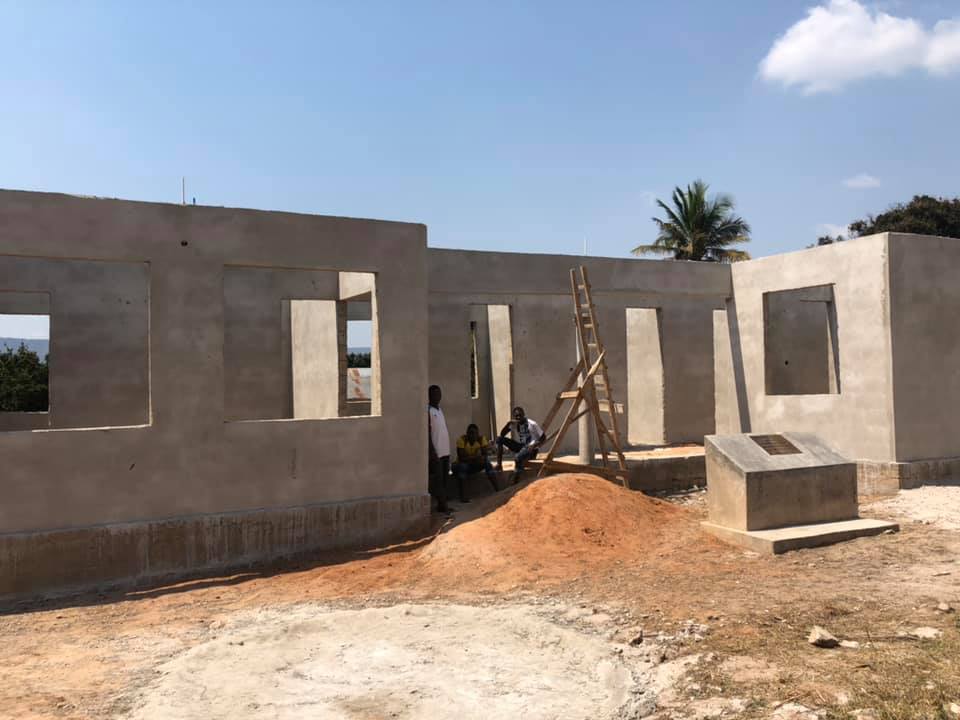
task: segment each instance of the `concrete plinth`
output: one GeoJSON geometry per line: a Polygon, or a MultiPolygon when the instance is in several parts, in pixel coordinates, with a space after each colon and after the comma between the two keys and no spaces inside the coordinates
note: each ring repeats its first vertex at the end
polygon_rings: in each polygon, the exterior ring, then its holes
{"type": "Polygon", "coordinates": [[[793,526],[766,530],[748,531],[734,529],[707,522],[701,524],[704,530],[723,540],[756,552],[770,554],[778,554],[793,550],[816,547],[845,541],[860,537],[880,534],[889,530],[899,531],[898,523],[873,519],[860,518],[852,520],[793,526]]]}
{"type": "Polygon", "coordinates": [[[705,441],[709,515],[711,522],[721,526],[743,531],[763,530],[787,526],[855,519],[858,514],[856,465],[834,451],[815,435],[808,433],[785,433],[777,435],[748,435],[708,436],[705,441]]]}

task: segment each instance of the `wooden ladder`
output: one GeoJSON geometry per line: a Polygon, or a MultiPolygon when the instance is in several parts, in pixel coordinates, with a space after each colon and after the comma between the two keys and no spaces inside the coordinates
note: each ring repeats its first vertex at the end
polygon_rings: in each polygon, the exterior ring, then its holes
{"type": "Polygon", "coordinates": [[[619,439],[617,404],[614,402],[605,357],[605,351],[599,335],[597,318],[586,268],[570,269],[571,288],[574,302],[577,339],[580,349],[580,358],[544,421],[543,428],[548,440],[553,436],[553,441],[537,477],[554,470],[571,468],[570,464],[554,462],[554,457],[569,427],[582,416],[589,413],[593,419],[601,453],[604,475],[621,481],[625,487],[630,488],[625,458],[619,439]],[[549,429],[566,401],[572,401],[555,435],[549,434],[549,429]],[[609,457],[610,453],[616,453],[617,469],[612,468],[609,457]],[[585,408],[578,410],[582,402],[585,408]],[[605,414],[610,423],[604,421],[605,414]]]}

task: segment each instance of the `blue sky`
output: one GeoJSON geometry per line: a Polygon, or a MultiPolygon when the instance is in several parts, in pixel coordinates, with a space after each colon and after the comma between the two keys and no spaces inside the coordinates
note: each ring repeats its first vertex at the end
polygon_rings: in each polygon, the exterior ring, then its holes
{"type": "Polygon", "coordinates": [[[569,3],[221,2],[188,3],[52,2],[0,2],[0,89],[0,187],[178,202],[182,174],[197,203],[415,221],[428,225],[430,246],[579,254],[587,237],[590,254],[620,256],[654,237],[652,200],[698,177],[736,198],[738,211],[754,226],[754,256],[803,248],[829,224],[840,226],[918,193],[959,195],[960,146],[956,132],[960,109],[960,24],[960,2],[889,2],[873,4],[844,0],[817,0],[569,3]]]}

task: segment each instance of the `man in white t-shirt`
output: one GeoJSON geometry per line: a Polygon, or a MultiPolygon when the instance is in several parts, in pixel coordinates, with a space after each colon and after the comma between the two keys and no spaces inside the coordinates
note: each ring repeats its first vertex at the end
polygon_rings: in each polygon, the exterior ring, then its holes
{"type": "Polygon", "coordinates": [[[521,407],[515,407],[512,414],[513,420],[505,425],[496,441],[497,449],[497,462],[498,472],[502,472],[502,458],[504,446],[515,454],[515,467],[511,480],[515,484],[519,481],[526,461],[536,457],[540,446],[545,439],[542,428],[533,420],[525,416],[525,410],[521,407]],[[507,436],[512,432],[513,438],[507,436]]]}
{"type": "Polygon", "coordinates": [[[449,434],[444,415],[439,406],[442,396],[440,387],[436,385],[430,385],[428,392],[428,434],[429,456],[429,493],[436,498],[438,511],[442,513],[449,513],[446,488],[450,467],[450,449],[449,434]]]}

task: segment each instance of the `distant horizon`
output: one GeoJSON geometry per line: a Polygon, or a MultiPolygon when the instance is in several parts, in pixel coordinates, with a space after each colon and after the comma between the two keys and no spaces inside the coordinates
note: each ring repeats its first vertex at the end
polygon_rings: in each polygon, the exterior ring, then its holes
{"type": "MultiPolygon", "coordinates": [[[[25,345],[30,349],[36,351],[38,347],[45,347],[48,354],[50,342],[48,338],[39,338],[0,336],[0,349],[7,347],[14,350],[18,349],[21,343],[25,345]]],[[[370,353],[373,349],[369,346],[354,346],[346,348],[348,353],[370,353]]]]}

